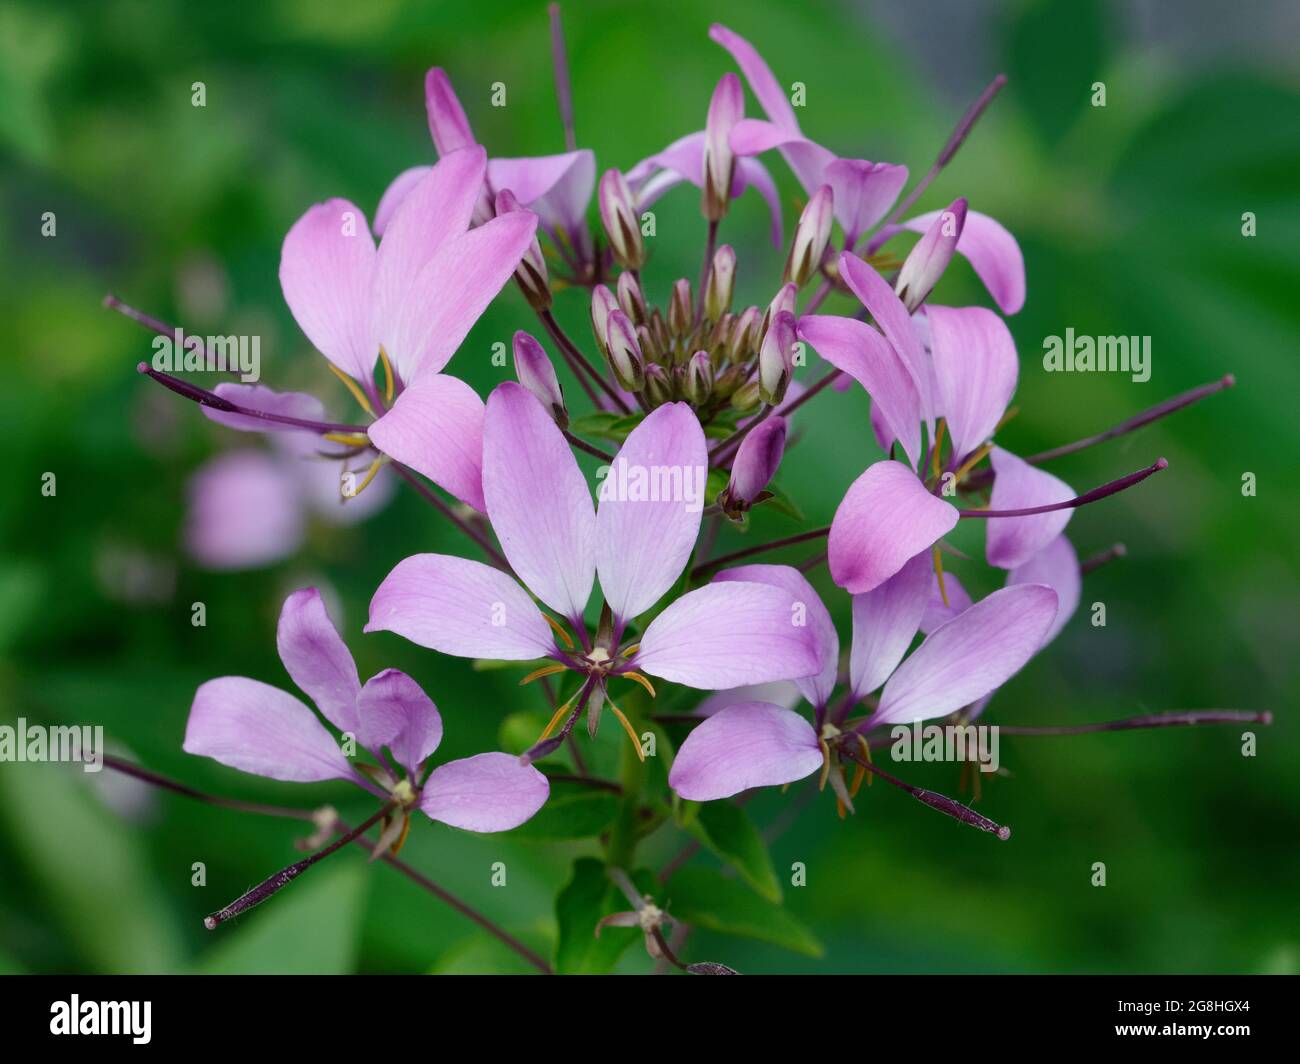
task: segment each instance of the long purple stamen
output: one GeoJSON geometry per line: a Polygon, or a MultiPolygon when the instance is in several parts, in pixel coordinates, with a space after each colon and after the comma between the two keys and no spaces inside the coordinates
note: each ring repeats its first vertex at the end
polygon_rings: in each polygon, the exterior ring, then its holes
{"type": "Polygon", "coordinates": [[[1114,721],[1065,726],[1028,727],[998,726],[1002,734],[1020,736],[1069,736],[1114,731],[1239,723],[1257,723],[1267,726],[1272,724],[1272,712],[1261,711],[1213,710],[1175,712],[1145,715],[1114,721]]]}
{"type": "Polygon", "coordinates": [[[1162,457],[1150,466],[1108,483],[1074,498],[1062,502],[1033,507],[1005,510],[959,509],[958,514],[964,518],[1002,518],[1030,516],[1074,508],[1094,502],[1127,489],[1168,466],[1167,460],[1162,457]]]}
{"type": "Polygon", "coordinates": [[[553,3],[548,6],[552,44],[553,63],[555,70],[556,92],[558,105],[565,138],[566,150],[570,152],[576,150],[576,139],[572,101],[571,84],[561,18],[561,9],[559,3],[553,3]]]}

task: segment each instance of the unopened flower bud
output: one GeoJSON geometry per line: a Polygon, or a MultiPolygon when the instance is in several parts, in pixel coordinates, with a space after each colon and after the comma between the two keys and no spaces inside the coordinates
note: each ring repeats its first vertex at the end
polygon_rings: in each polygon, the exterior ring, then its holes
{"type": "Polygon", "coordinates": [[[774,406],[781,402],[789,385],[793,370],[793,355],[796,336],[794,315],[788,311],[781,311],[773,320],[762,343],[759,356],[759,373],[760,397],[764,402],[774,406]]]}
{"type": "Polygon", "coordinates": [[[691,285],[687,279],[679,279],[674,283],[669,305],[668,320],[669,331],[673,338],[678,339],[684,338],[693,325],[693,307],[691,285]]]}
{"type": "Polygon", "coordinates": [[[714,255],[704,295],[704,313],[707,320],[718,321],[730,308],[734,290],[736,259],[734,249],[728,245],[723,245],[717,249],[714,255]]]}
{"type": "Polygon", "coordinates": [[[731,476],[726,492],[729,503],[739,509],[746,509],[753,504],[775,474],[783,456],[788,425],[783,417],[773,415],[758,424],[742,439],[733,462],[731,476]]]}
{"type": "Polygon", "coordinates": [[[669,329],[660,311],[657,307],[651,314],[648,324],[649,329],[653,335],[655,344],[661,355],[666,355],[672,351],[673,345],[669,329]]]}
{"type": "MultiPolygon", "coordinates": [[[[539,311],[548,310],[552,305],[552,294],[549,288],[547,267],[538,241],[535,235],[515,271],[515,280],[532,308],[539,311]]],[[[523,210],[513,193],[508,189],[503,189],[496,196],[495,209],[497,216],[523,210]]]]}
{"type": "Polygon", "coordinates": [[[744,116],[743,90],[737,74],[729,73],[721,78],[712,97],[706,121],[703,164],[702,212],[705,218],[715,222],[724,217],[729,206],[735,162],[729,141],[732,129],[744,116]]]}
{"type": "Polygon", "coordinates": [[[600,284],[593,287],[591,311],[593,333],[601,353],[608,355],[608,320],[612,311],[620,309],[618,302],[607,286],[600,284]]]}
{"type": "Polygon", "coordinates": [[[615,309],[609,315],[607,332],[608,358],[616,380],[620,387],[629,392],[640,392],[645,384],[645,365],[635,326],[621,309],[615,309]]]}
{"type": "Polygon", "coordinates": [[[642,352],[644,361],[657,363],[663,361],[664,352],[655,336],[647,325],[640,325],[636,327],[637,340],[642,352]]]}
{"type": "Polygon", "coordinates": [[[784,280],[801,287],[819,268],[830,237],[833,220],[833,197],[830,185],[822,185],[812,197],[804,209],[795,230],[790,253],[785,266],[784,280]]]}
{"type": "Polygon", "coordinates": [[[599,209],[603,225],[616,261],[625,269],[638,270],[644,265],[645,254],[633,197],[624,175],[616,169],[610,168],[600,179],[598,195],[599,209]]]}
{"type": "Polygon", "coordinates": [[[568,427],[569,419],[561,387],[551,361],[543,348],[535,338],[521,330],[514,335],[513,346],[516,374],[519,382],[533,394],[549,412],[558,426],[563,429],[568,427]]]}
{"type": "Polygon", "coordinates": [[[664,368],[656,364],[650,364],[645,367],[644,374],[644,386],[647,399],[652,408],[671,401],[673,397],[673,390],[671,380],[664,368]]]}
{"type": "Polygon", "coordinates": [[[750,306],[743,311],[736,320],[728,339],[727,356],[732,363],[739,363],[747,360],[754,352],[758,335],[763,319],[763,313],[757,306],[750,306]]]}
{"type": "Polygon", "coordinates": [[[636,274],[631,271],[623,271],[619,276],[616,289],[618,305],[636,325],[644,325],[648,319],[648,309],[642,288],[636,274]]]}
{"type": "Polygon", "coordinates": [[[915,311],[926,299],[950,262],[964,227],[967,210],[967,199],[959,198],[941,212],[923,236],[912,248],[900,269],[895,288],[896,293],[910,312],[915,311]]]}
{"type": "Polygon", "coordinates": [[[748,413],[756,409],[760,404],[759,383],[755,380],[750,380],[737,389],[733,394],[731,400],[732,407],[742,414],[748,413]]]}
{"type": "Polygon", "coordinates": [[[714,370],[707,351],[697,351],[687,363],[684,387],[685,396],[696,406],[701,406],[711,397],[714,381],[714,370]]]}
{"type": "Polygon", "coordinates": [[[765,311],[758,331],[755,337],[755,346],[761,348],[762,341],[769,330],[772,322],[780,312],[788,312],[794,315],[797,297],[797,287],[790,282],[782,285],[765,311]]]}

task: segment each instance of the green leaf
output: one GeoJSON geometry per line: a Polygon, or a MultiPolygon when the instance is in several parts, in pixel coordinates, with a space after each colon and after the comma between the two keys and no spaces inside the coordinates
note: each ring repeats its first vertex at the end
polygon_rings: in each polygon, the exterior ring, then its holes
{"type": "MultiPolygon", "coordinates": [[[[597,939],[595,932],[596,925],[603,916],[630,909],[631,905],[607,875],[604,864],[595,858],[585,857],[575,860],[572,877],[556,899],[556,911],[559,934],[555,968],[559,974],[597,974],[610,972],[628,947],[643,939],[642,932],[634,928],[605,927],[597,939]]],[[[632,874],[633,883],[646,894],[653,892],[654,882],[648,872],[643,870],[632,874]]]]}
{"type": "Polygon", "coordinates": [[[527,822],[510,832],[510,838],[537,840],[554,840],[588,838],[598,836],[610,826],[618,812],[619,798],[610,791],[570,782],[552,782],[550,796],[544,806],[527,822]]]}
{"type": "Polygon", "coordinates": [[[805,925],[785,909],[745,889],[739,889],[736,882],[713,870],[684,868],[671,879],[665,898],[667,910],[672,917],[690,925],[727,934],[757,939],[805,955],[819,957],[824,951],[822,945],[805,925]]]}
{"type": "Polygon", "coordinates": [[[625,415],[608,412],[596,412],[580,416],[572,420],[570,429],[577,436],[595,436],[621,444],[635,427],[644,419],[644,413],[636,413],[625,415]]]}
{"type": "Polygon", "coordinates": [[[781,889],[765,843],[745,810],[734,803],[723,801],[701,803],[688,829],[711,851],[731,864],[745,881],[764,898],[777,903],[781,900],[781,889]]]}
{"type": "Polygon", "coordinates": [[[233,925],[224,925],[210,933],[217,945],[198,960],[196,971],[206,974],[349,974],[354,971],[368,869],[359,853],[331,857],[349,863],[314,868],[233,925]]]}

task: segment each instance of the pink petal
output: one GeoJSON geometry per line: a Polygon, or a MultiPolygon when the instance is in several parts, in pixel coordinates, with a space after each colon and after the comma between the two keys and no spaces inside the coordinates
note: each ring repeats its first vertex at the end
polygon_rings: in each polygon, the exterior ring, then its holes
{"type": "Polygon", "coordinates": [[[838,635],[829,613],[815,590],[808,581],[797,569],[787,565],[754,564],[722,570],[713,577],[714,582],[749,582],[765,584],[784,590],[795,604],[803,607],[803,620],[813,630],[823,653],[821,672],[811,676],[796,678],[795,682],[803,696],[814,706],[823,708],[829,700],[835,686],[839,657],[839,644],[838,635]]]}
{"type": "Polygon", "coordinates": [[[757,701],[770,703],[790,710],[802,700],[802,694],[793,681],[777,681],[768,683],[747,685],[722,690],[707,695],[694,709],[693,714],[702,717],[709,717],[732,705],[757,701]]]}
{"type": "Polygon", "coordinates": [[[618,621],[629,621],[656,603],[678,578],[694,550],[701,523],[708,458],[704,435],[696,415],[686,403],[669,403],[656,408],[629,434],[601,483],[595,529],[595,557],[602,593],[618,621]]]}
{"type": "Polygon", "coordinates": [[[366,748],[375,751],[387,746],[398,763],[414,777],[423,761],[439,746],[443,733],[442,721],[434,703],[411,677],[395,669],[387,669],[370,678],[361,690],[357,702],[359,729],[358,737],[366,748]]]}
{"type": "Polygon", "coordinates": [[[215,679],[202,684],[195,693],[182,748],[188,753],[205,756],[242,771],[282,781],[307,782],[354,778],[354,771],[332,736],[306,705],[284,691],[252,679],[231,676],[215,679]]]}
{"type": "Polygon", "coordinates": [[[508,560],[521,580],[546,604],[570,620],[581,618],[594,580],[596,519],[590,492],[564,437],[536,398],[514,381],[499,385],[489,397],[484,432],[483,488],[489,517],[508,560]]]}
{"type": "Polygon", "coordinates": [[[376,210],[373,221],[373,231],[377,237],[382,237],[398,206],[416,185],[432,170],[431,166],[425,165],[409,168],[402,172],[391,182],[382,195],[376,210]]]}
{"type": "Polygon", "coordinates": [[[930,552],[922,551],[910,560],[898,573],[870,592],[852,596],[853,638],[850,659],[850,682],[853,693],[858,698],[868,695],[886,681],[901,661],[917,631],[928,602],[929,587],[933,579],[930,552]]]}
{"type": "Polygon", "coordinates": [[[319,591],[315,588],[306,588],[291,593],[283,604],[277,628],[277,648],[283,664],[296,685],[313,700],[323,716],[341,730],[355,733],[357,729],[356,701],[361,687],[354,659],[327,613],[319,591]]]}
{"type": "Polygon", "coordinates": [[[974,702],[1004,683],[1024,665],[1040,647],[1057,611],[1057,595],[1049,586],[1028,584],[997,590],[931,634],[892,676],[882,692],[880,706],[871,724],[906,723],[943,716],[974,702]]]}
{"type": "Polygon", "coordinates": [[[788,130],[776,124],[755,119],[742,119],[733,129],[729,140],[735,155],[742,157],[751,157],[773,149],[778,149],[801,185],[810,195],[827,182],[826,177],[828,169],[837,159],[834,153],[805,137],[796,130],[788,130]]]}
{"type": "Polygon", "coordinates": [[[798,324],[800,337],[813,346],[823,358],[858,381],[872,398],[872,409],[889,428],[889,443],[897,438],[914,468],[920,457],[920,398],[912,375],[893,345],[871,326],[854,319],[829,315],[814,315],[801,318],[798,324]]]}
{"type": "MultiPolygon", "coordinates": [[[[986,557],[989,564],[1006,569],[1014,569],[1026,562],[1062,533],[1074,512],[1073,508],[1023,517],[993,518],[987,519],[986,557]]],[[[1074,497],[1074,491],[1063,481],[996,446],[989,454],[995,477],[989,509],[998,510],[1030,508],[1064,501],[1074,497]]]]}
{"type": "Polygon", "coordinates": [[[461,829],[478,832],[493,832],[510,830],[531,818],[543,805],[549,795],[549,784],[545,776],[530,765],[522,765],[517,757],[499,752],[490,752],[447,763],[435,769],[423,787],[420,802],[421,810],[431,818],[461,829]]]}
{"type": "MultiPolygon", "coordinates": [[[[1015,314],[1022,309],[1025,299],[1026,286],[1023,256],[1016,240],[1002,225],[989,216],[968,210],[957,248],[968,260],[1004,314],[1015,314]]],[[[909,219],[901,223],[902,227],[920,233],[925,233],[941,212],[935,211],[909,219]]]]}
{"type": "Polygon", "coordinates": [[[529,660],[552,654],[555,645],[551,630],[528,594],[508,575],[481,563],[445,555],[421,554],[405,558],[388,575],[373,595],[366,632],[392,631],[417,644],[454,656],[503,660],[529,660]]]}
{"type": "Polygon", "coordinates": [[[727,707],[694,728],[677,753],[669,774],[669,785],[687,801],[708,801],[726,798],[751,788],[783,785],[803,778],[821,769],[823,758],[815,731],[806,720],[793,711],[761,702],[748,702],[727,707]]]}
{"type": "Polygon", "coordinates": [[[445,72],[440,68],[433,68],[427,72],[425,82],[426,105],[429,129],[439,155],[443,156],[475,144],[474,136],[464,111],[445,72]]]}
{"type": "Polygon", "coordinates": [[[522,210],[509,213],[445,241],[405,288],[401,304],[383,324],[383,344],[403,381],[410,384],[420,373],[437,373],[446,365],[469,331],[512,274],[533,239],[538,218],[531,212],[522,210]]]}
{"type": "Polygon", "coordinates": [[[756,98],[771,121],[786,130],[798,132],[799,125],[792,106],[783,89],[764,60],[750,43],[723,25],[714,23],[710,28],[709,37],[729,52],[740,68],[756,98]]]}
{"type": "Polygon", "coordinates": [[[900,462],[882,461],[871,465],[850,487],[835,513],[828,539],[829,568],[836,584],[855,594],[870,592],[899,571],[909,560],[949,532],[958,522],[958,512],[952,505],[931,494],[913,472],[900,462]]]}
{"type": "Polygon", "coordinates": [[[860,236],[882,219],[897,199],[908,178],[907,166],[840,158],[825,168],[825,179],[832,189],[836,216],[845,232],[845,246],[852,247],[860,236]]]}
{"type": "MultiPolygon", "coordinates": [[[[218,383],[212,390],[215,394],[245,408],[313,421],[322,421],[325,417],[324,406],[316,397],[306,393],[278,392],[264,385],[227,382],[218,383]]],[[[200,411],[212,421],[235,430],[261,432],[300,432],[304,430],[278,422],[220,410],[207,406],[200,406],[200,411]]]]}
{"type": "Polygon", "coordinates": [[[962,613],[972,605],[971,597],[957,577],[949,572],[945,572],[943,590],[940,590],[937,576],[931,566],[931,574],[928,580],[928,599],[920,625],[920,630],[927,635],[962,613]],[[947,599],[946,604],[944,598],[945,592],[947,599]]]}
{"type": "Polygon", "coordinates": [[[1005,324],[997,314],[983,307],[953,308],[928,304],[926,313],[931,332],[931,349],[937,392],[937,412],[946,417],[954,454],[964,457],[991,437],[1015,390],[1018,372],[1018,358],[1013,340],[1005,324]]]}
{"type": "Polygon", "coordinates": [[[797,623],[800,613],[793,596],[785,590],[765,584],[744,582],[708,584],[675,600],[645,629],[634,661],[637,668],[668,680],[705,690],[813,676],[822,669],[823,651],[813,625],[797,623]]]}
{"type": "Polygon", "coordinates": [[[1007,586],[1026,584],[1043,584],[1056,591],[1059,603],[1057,613],[1043,640],[1044,646],[1056,637],[1077,609],[1081,596],[1082,583],[1080,567],[1076,552],[1067,537],[1061,535],[1008,574],[1007,586]]]}
{"type": "Polygon", "coordinates": [[[335,198],[311,207],[289,230],[282,247],[279,275],[284,298],[304,334],[330,362],[358,381],[369,382],[377,354],[371,336],[371,287],[376,251],[363,211],[347,200],[335,198]]]}
{"type": "Polygon", "coordinates": [[[457,378],[445,374],[435,373],[422,376],[400,394],[391,409],[368,427],[369,438],[379,450],[427,477],[460,500],[482,512],[486,510],[482,487],[484,404],[471,387],[457,378]]]}
{"type": "Polygon", "coordinates": [[[504,159],[493,158],[489,161],[487,174],[490,186],[495,190],[509,189],[523,206],[537,214],[547,231],[563,230],[570,234],[582,228],[595,185],[596,161],[592,151],[584,149],[560,155],[504,159]]]}
{"type": "Polygon", "coordinates": [[[192,476],[187,487],[188,501],[184,535],[186,552],[205,568],[216,570],[252,569],[270,565],[292,555],[302,543],[305,522],[299,486],[286,472],[282,463],[264,452],[253,450],[224,452],[205,464],[192,476]]]}

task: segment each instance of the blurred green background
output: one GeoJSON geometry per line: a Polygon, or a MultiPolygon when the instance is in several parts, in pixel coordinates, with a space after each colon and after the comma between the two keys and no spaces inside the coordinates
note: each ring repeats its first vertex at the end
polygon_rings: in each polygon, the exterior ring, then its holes
{"type": "MultiPolygon", "coordinates": [[[[1002,741],[1008,776],[988,782],[978,808],[1015,831],[1004,845],[881,785],[863,794],[856,817],[839,822],[829,793],[805,806],[772,848],[779,874],[804,861],[808,886],[785,889],[786,904],[825,947],[819,958],[698,931],[685,955],[762,971],[1292,971],[1300,970],[1300,778],[1292,710],[1297,689],[1297,521],[1300,113],[1292,4],[898,3],[570,4],[565,12],[580,144],[624,168],[702,123],[712,85],[733,63],[705,34],[715,17],[755,42],[783,81],[807,84],[806,133],[842,153],[926,168],[969,99],[1000,69],[1011,84],[920,206],[931,210],[962,194],[1015,232],[1027,258],[1028,305],[1009,322],[1021,352],[1020,413],[999,440],[1023,454],[1099,430],[1167,396],[1233,371],[1238,387],[1131,437],[1059,461],[1052,470],[1082,490],[1167,455],[1170,471],[1073,519],[1068,532],[1083,557],[1122,539],[1129,557],[1086,578],[1082,609],[1051,648],[993,700],[993,723],[1080,723],[1175,708],[1273,709],[1278,719],[1243,758],[1240,727],[1002,741]],[[1042,338],[1070,326],[1078,333],[1152,336],[1152,379],[1043,373],[1042,338]],[[1106,82],[1107,107],[1089,107],[1092,82],[1106,82]],[[1094,601],[1107,604],[1107,627],[1087,623],[1094,601]],[[1242,237],[1244,211],[1256,212],[1258,236],[1242,237]],[[1258,495],[1242,497],[1242,473],[1257,474],[1258,495]],[[1107,864],[1106,887],[1090,885],[1095,861],[1107,864]]],[[[446,67],[481,139],[495,155],[560,151],[544,4],[270,1],[254,4],[0,2],[0,283],[6,485],[0,508],[0,702],[4,720],[102,724],[119,753],[214,793],[299,805],[330,801],[358,819],[367,805],[341,786],[305,788],[252,779],[179,750],[190,696],[204,678],[237,673],[289,687],[274,649],[274,620],[286,592],[312,582],[331,590],[363,677],[390,665],[409,671],[436,699],[448,727],[441,757],[494,748],[507,714],[543,712],[539,693],[387,635],[360,635],[372,589],[407,553],[471,550],[409,491],[358,527],[313,526],[296,557],[265,570],[217,575],[189,563],[179,549],[187,476],[220,449],[247,443],[135,374],[151,335],[99,306],[106,291],[197,332],[259,332],[265,383],[316,390],[343,421],[356,410],[291,321],[275,278],[282,234],[312,201],[346,195],[370,211],[395,172],[433,159],[421,94],[425,68],[446,67]],[[507,82],[508,107],[487,105],[493,81],[507,82]],[[207,604],[207,627],[190,626],[191,603],[207,604]],[[191,106],[192,82],[206,82],[207,107],[191,106]],[[40,235],[44,211],[56,212],[57,237],[40,235]],[[41,496],[44,472],[57,473],[57,496],[41,496]]],[[[0,969],[19,971],[494,971],[519,965],[471,925],[359,851],[337,856],[236,926],[208,934],[199,920],[293,857],[298,825],[212,809],[104,774],[4,763],[0,776],[0,969]],[[194,861],[207,864],[207,887],[190,885],[194,861]]],[[[591,843],[475,836],[420,822],[403,856],[544,951],[554,947],[554,896],[591,843]],[[507,887],[488,885],[496,860],[510,869],[507,887]]],[[[878,456],[857,390],[819,397],[779,478],[814,524],[826,523],[847,484],[878,456]]],[[[678,190],[661,202],[647,286],[662,301],[674,277],[696,277],[703,229],[694,192],[678,190]]],[[[741,200],[722,228],[739,253],[741,300],[766,303],[781,269],[758,200],[741,200]]],[[[485,392],[511,371],[491,366],[491,344],[534,322],[511,288],[473,331],[450,368],[485,392]]],[[[955,264],[936,295],[944,303],[989,302],[968,266],[955,264]]],[[[796,532],[790,519],[767,511],[726,548],[796,532]]],[[[644,864],[658,869],[688,840],[669,826],[643,847],[644,864]]],[[[956,767],[927,764],[905,772],[916,783],[956,795],[956,767]]],[[[598,771],[613,774],[621,735],[604,727],[590,755],[598,771]]],[[[759,825],[775,824],[803,790],[750,803],[759,825]]],[[[585,300],[573,290],[559,296],[558,316],[584,338],[585,300]]],[[[818,583],[848,639],[847,603],[820,571],[818,583]]],[[[973,592],[993,587],[982,563],[953,564],[973,592]]],[[[775,157],[790,229],[799,191],[775,157]]],[[[635,945],[619,969],[649,970],[635,945]]],[[[962,542],[980,556],[978,529],[962,542]]]]}

